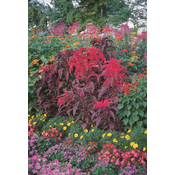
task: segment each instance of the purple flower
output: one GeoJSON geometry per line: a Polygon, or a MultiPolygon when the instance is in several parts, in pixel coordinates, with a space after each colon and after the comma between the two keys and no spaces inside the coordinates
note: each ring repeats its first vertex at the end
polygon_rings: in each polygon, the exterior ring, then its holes
{"type": "Polygon", "coordinates": [[[32,170],[33,173],[38,173],[38,171],[36,170],[32,170]]]}
{"type": "Polygon", "coordinates": [[[37,169],[41,169],[41,167],[39,163],[36,163],[35,168],[37,169]]]}
{"type": "Polygon", "coordinates": [[[33,168],[33,165],[29,164],[28,163],[28,168],[31,169],[33,168]]]}

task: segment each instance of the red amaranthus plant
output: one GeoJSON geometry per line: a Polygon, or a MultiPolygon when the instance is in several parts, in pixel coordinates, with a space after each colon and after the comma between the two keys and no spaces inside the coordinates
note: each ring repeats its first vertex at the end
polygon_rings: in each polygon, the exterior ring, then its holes
{"type": "Polygon", "coordinates": [[[73,55],[75,51],[73,50],[68,50],[64,53],[63,53],[59,51],[57,55],[53,64],[48,65],[41,68],[36,75],[37,76],[38,76],[40,71],[41,78],[37,84],[36,86],[37,88],[36,93],[38,97],[37,103],[38,109],[44,109],[44,113],[48,113],[52,116],[51,117],[56,115],[57,111],[57,107],[58,97],[59,95],[64,93],[63,89],[66,87],[69,88],[71,87],[71,82],[74,78],[69,71],[69,67],[68,62],[69,58],[73,55]]]}
{"type": "Polygon", "coordinates": [[[118,110],[117,106],[119,98],[117,93],[122,93],[123,81],[124,78],[127,78],[127,71],[124,66],[121,65],[119,60],[113,59],[106,61],[106,58],[99,49],[95,48],[81,48],[76,51],[74,55],[70,58],[69,63],[69,70],[75,74],[75,80],[72,81],[72,87],[70,90],[66,90],[64,94],[60,95],[57,105],[58,105],[58,115],[64,115],[68,114],[70,116],[71,114],[78,116],[77,120],[81,118],[82,124],[83,129],[88,125],[92,124],[105,129],[119,130],[121,126],[119,119],[115,114],[118,110]]]}

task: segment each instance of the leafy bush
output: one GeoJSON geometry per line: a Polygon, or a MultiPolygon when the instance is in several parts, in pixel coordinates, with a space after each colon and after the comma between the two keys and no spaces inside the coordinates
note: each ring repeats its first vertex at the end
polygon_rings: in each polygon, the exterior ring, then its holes
{"type": "Polygon", "coordinates": [[[135,74],[131,79],[132,79],[132,84],[128,83],[124,83],[123,85],[124,91],[124,95],[121,95],[119,101],[118,106],[119,112],[119,117],[124,123],[126,127],[124,128],[126,129],[130,128],[131,129],[136,126],[143,127],[147,128],[147,76],[145,71],[144,74],[140,73],[138,74],[140,75],[135,74]]]}

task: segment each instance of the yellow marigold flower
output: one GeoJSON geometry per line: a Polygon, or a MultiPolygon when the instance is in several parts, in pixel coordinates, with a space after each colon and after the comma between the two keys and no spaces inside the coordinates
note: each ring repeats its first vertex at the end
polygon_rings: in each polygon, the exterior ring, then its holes
{"type": "Polygon", "coordinates": [[[63,124],[65,123],[60,123],[61,126],[65,125],[63,124]]]}
{"type": "Polygon", "coordinates": [[[71,123],[74,123],[74,121],[71,121],[71,123]]]}
{"type": "Polygon", "coordinates": [[[52,127],[52,125],[48,126],[51,127],[52,127]]]}
{"type": "Polygon", "coordinates": [[[34,118],[34,114],[31,118],[33,119],[34,118]]]}
{"type": "Polygon", "coordinates": [[[127,146],[124,147],[125,149],[129,147],[127,146]]]}
{"type": "Polygon", "coordinates": [[[107,136],[112,136],[112,133],[108,133],[107,136]]]}
{"type": "Polygon", "coordinates": [[[130,144],[132,147],[135,143],[136,142],[131,142],[130,144]]]}
{"type": "Polygon", "coordinates": [[[132,131],[130,130],[126,131],[129,133],[132,131]]]}
{"type": "Polygon", "coordinates": [[[46,113],[45,115],[44,113],[44,117],[47,117],[46,113]]]}
{"type": "Polygon", "coordinates": [[[129,137],[131,136],[127,135],[125,136],[126,140],[129,140],[131,138],[129,137]]]}
{"type": "Polygon", "coordinates": [[[70,126],[71,124],[72,123],[67,123],[67,126],[70,126]]]}
{"type": "Polygon", "coordinates": [[[121,133],[121,135],[124,135],[124,133],[121,133]]]}
{"type": "Polygon", "coordinates": [[[78,137],[78,134],[74,134],[74,137],[78,137]]]}
{"type": "Polygon", "coordinates": [[[143,151],[147,150],[145,149],[147,148],[143,147],[143,151]]]}
{"type": "Polygon", "coordinates": [[[45,120],[44,118],[43,123],[45,120]]]}
{"type": "Polygon", "coordinates": [[[124,136],[119,137],[122,138],[124,138],[124,136]]]}
{"type": "Polygon", "coordinates": [[[134,144],[133,147],[135,150],[138,146],[138,144],[134,144]]]}
{"type": "Polygon", "coordinates": [[[81,42],[76,42],[72,45],[79,45],[80,43],[81,42]]]}
{"type": "Polygon", "coordinates": [[[94,132],[95,129],[90,130],[93,132],[94,132]]]}
{"type": "Polygon", "coordinates": [[[66,130],[68,128],[65,126],[64,125],[63,130],[66,130]]]}
{"type": "Polygon", "coordinates": [[[104,138],[106,134],[105,133],[101,136],[104,138]]]}
{"type": "Polygon", "coordinates": [[[30,115],[27,116],[30,117],[30,115]]]}
{"type": "Polygon", "coordinates": [[[147,130],[143,133],[146,134],[147,134],[147,130]]]}
{"type": "Polygon", "coordinates": [[[83,131],[86,133],[88,133],[88,130],[86,129],[83,131]]]}
{"type": "Polygon", "coordinates": [[[116,138],[115,139],[114,137],[113,142],[117,143],[118,142],[116,138]]]}
{"type": "Polygon", "coordinates": [[[33,122],[33,125],[36,125],[36,122],[33,122]]]}
{"type": "Polygon", "coordinates": [[[56,125],[56,122],[54,122],[54,125],[56,125]]]}
{"type": "Polygon", "coordinates": [[[42,118],[39,119],[42,120],[42,118]]]}
{"type": "Polygon", "coordinates": [[[90,126],[93,127],[93,125],[90,126]]]}
{"type": "Polygon", "coordinates": [[[80,138],[81,140],[83,137],[83,135],[81,135],[80,138]]]}
{"type": "Polygon", "coordinates": [[[32,119],[31,120],[30,118],[29,123],[31,123],[32,119]]]}

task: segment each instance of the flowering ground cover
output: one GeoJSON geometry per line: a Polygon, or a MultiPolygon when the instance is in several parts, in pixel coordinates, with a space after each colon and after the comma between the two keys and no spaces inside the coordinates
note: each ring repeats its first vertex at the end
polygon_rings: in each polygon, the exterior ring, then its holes
{"type": "Polygon", "coordinates": [[[36,28],[29,32],[28,67],[29,82],[28,87],[29,100],[28,117],[28,170],[30,175],[55,174],[127,174],[147,174],[147,50],[147,33],[143,31],[141,35],[134,35],[126,24],[121,25],[120,29],[117,31],[113,28],[106,26],[102,29],[91,24],[87,24],[85,31],[80,33],[81,28],[78,22],[67,28],[64,23],[60,23],[57,28],[51,28],[50,33],[46,34],[36,28]]]}

